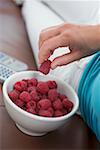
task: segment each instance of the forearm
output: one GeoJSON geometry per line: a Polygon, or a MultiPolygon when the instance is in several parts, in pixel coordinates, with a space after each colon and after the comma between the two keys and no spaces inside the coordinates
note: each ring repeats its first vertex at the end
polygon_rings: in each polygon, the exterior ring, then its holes
{"type": "Polygon", "coordinates": [[[85,27],[79,29],[83,30],[79,33],[81,33],[81,36],[85,42],[85,43],[90,50],[89,52],[92,54],[93,53],[100,50],[100,25],[91,25],[87,26],[83,26],[85,27]]]}
{"type": "Polygon", "coordinates": [[[100,50],[100,25],[97,25],[93,28],[95,28],[94,31],[95,29],[94,34],[95,34],[94,37],[94,45],[96,50],[100,50]]]}

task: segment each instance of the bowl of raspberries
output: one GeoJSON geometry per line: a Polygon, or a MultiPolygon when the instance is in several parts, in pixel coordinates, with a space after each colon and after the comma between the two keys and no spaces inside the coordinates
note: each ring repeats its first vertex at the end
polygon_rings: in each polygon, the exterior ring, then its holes
{"type": "Polygon", "coordinates": [[[45,75],[42,73],[38,71],[21,71],[23,72],[18,72],[12,75],[4,82],[3,87],[3,96],[5,105],[9,115],[14,121],[16,125],[22,132],[32,136],[41,136],[49,132],[59,128],[61,126],[66,123],[69,118],[74,115],[77,110],[79,105],[79,101],[77,95],[73,89],[68,84],[56,77],[51,75],[45,75]]]}

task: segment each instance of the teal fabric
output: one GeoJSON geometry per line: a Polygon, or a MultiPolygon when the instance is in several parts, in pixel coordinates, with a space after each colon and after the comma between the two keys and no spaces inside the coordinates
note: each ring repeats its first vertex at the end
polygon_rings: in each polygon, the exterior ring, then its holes
{"type": "Polygon", "coordinates": [[[78,94],[80,102],[80,108],[81,114],[84,120],[96,135],[98,140],[100,141],[100,51],[96,53],[92,59],[86,66],[80,81],[78,89],[78,94]]]}

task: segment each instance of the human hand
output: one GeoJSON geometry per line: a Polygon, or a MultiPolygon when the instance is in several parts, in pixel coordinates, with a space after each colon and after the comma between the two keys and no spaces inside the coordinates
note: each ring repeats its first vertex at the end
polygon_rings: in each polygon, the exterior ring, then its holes
{"type": "Polygon", "coordinates": [[[39,62],[42,63],[52,55],[55,50],[56,49],[60,47],[69,47],[70,53],[57,57],[52,61],[51,66],[52,69],[57,68],[55,67],[60,66],[65,65],[76,60],[78,60],[83,57],[90,55],[97,51],[100,47],[100,33],[97,32],[100,32],[100,26],[93,25],[89,25],[83,26],[79,25],[69,24],[66,23],[64,24],[48,28],[42,31],[40,35],[39,42],[39,62]]]}

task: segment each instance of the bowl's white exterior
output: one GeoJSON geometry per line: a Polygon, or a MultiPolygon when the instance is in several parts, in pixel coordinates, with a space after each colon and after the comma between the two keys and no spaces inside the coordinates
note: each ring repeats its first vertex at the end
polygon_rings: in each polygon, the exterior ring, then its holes
{"type": "Polygon", "coordinates": [[[66,83],[66,84],[61,80],[55,77],[50,75],[46,75],[46,76],[41,73],[40,73],[36,71],[22,71],[24,72],[20,72],[16,73],[8,78],[4,83],[3,88],[3,92],[4,102],[7,110],[12,119],[14,120],[18,128],[24,132],[25,133],[31,135],[39,136],[56,129],[58,128],[65,123],[68,119],[69,118],[77,111],[79,103],[78,97],[77,96],[73,89],[66,83]],[[66,115],[65,116],[52,118],[44,117],[39,116],[28,113],[25,111],[21,109],[12,102],[8,96],[7,92],[8,93],[11,90],[14,83],[20,80],[25,79],[34,78],[32,77],[38,78],[36,79],[44,81],[49,80],[55,80],[58,84],[58,91],[61,91],[61,93],[66,94],[70,100],[74,103],[74,107],[70,113],[66,115]]]}

